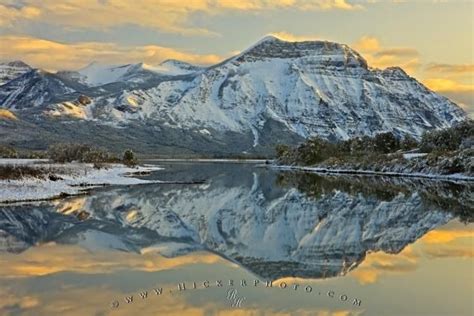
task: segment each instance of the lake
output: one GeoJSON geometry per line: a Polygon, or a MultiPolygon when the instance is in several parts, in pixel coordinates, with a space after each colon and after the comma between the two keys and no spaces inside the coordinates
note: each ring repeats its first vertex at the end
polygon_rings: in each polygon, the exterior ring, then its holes
{"type": "Polygon", "coordinates": [[[88,194],[59,200],[0,206],[0,315],[335,315],[472,315],[474,311],[473,216],[473,184],[399,178],[330,176],[274,170],[258,163],[172,162],[157,161],[164,169],[142,177],[149,179],[186,183],[167,183],[97,188],[88,194]]]}

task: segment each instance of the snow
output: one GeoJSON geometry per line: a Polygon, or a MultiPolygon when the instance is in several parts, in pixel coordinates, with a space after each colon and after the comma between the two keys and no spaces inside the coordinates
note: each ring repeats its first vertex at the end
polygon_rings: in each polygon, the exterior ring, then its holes
{"type": "Polygon", "coordinates": [[[298,170],[307,172],[337,174],[347,174],[370,175],[382,175],[386,176],[407,177],[437,179],[459,181],[474,181],[474,177],[469,176],[461,174],[453,174],[445,175],[428,173],[410,172],[412,173],[396,172],[375,171],[367,170],[345,169],[332,168],[310,167],[299,166],[282,165],[271,165],[271,169],[272,168],[283,170],[298,170]]]}
{"type": "MultiPolygon", "coordinates": [[[[106,89],[94,96],[94,106],[78,107],[66,101],[59,105],[49,114],[73,116],[81,120],[92,120],[115,127],[142,123],[146,118],[153,121],[151,125],[172,127],[194,131],[205,130],[211,131],[214,137],[229,131],[253,136],[248,144],[248,148],[260,146],[263,139],[269,139],[272,135],[262,135],[265,124],[271,120],[281,122],[285,132],[305,138],[317,136],[322,138],[342,140],[362,135],[373,136],[382,131],[391,131],[397,134],[408,134],[418,138],[430,127],[439,128],[447,127],[466,118],[466,113],[446,98],[434,93],[399,69],[393,68],[382,70],[368,68],[365,60],[356,52],[345,45],[330,42],[312,41],[296,43],[283,41],[273,36],[268,36],[232,58],[211,67],[200,67],[175,60],[169,60],[158,65],[132,64],[120,66],[107,66],[94,63],[80,70],[80,76],[87,85],[96,86],[118,81],[132,80],[134,85],[127,89],[112,92],[106,89]],[[155,82],[144,76],[131,76],[152,70],[160,79],[155,82]]],[[[0,89],[0,99],[6,107],[21,104],[40,104],[51,101],[47,95],[30,93],[23,83],[13,92],[0,89]],[[23,96],[28,92],[34,100],[22,101],[23,96]]],[[[65,96],[63,87],[54,97],[65,96]]]]}
{"type": "Polygon", "coordinates": [[[154,183],[159,183],[159,181],[151,181],[130,177],[133,173],[148,172],[163,169],[155,166],[146,166],[133,168],[118,164],[109,164],[107,168],[95,169],[92,164],[77,163],[63,164],[48,164],[37,160],[7,159],[9,160],[0,159],[0,164],[29,165],[33,167],[40,167],[53,170],[54,174],[62,178],[62,180],[53,181],[48,179],[26,178],[18,180],[0,180],[0,203],[5,202],[11,202],[50,199],[56,197],[63,193],[71,195],[82,194],[84,186],[90,188],[95,186],[112,185],[130,185],[154,183]]]}
{"type": "Polygon", "coordinates": [[[403,156],[403,158],[408,159],[412,159],[420,157],[423,157],[427,155],[427,153],[404,153],[403,156]]]}
{"type": "Polygon", "coordinates": [[[200,71],[204,69],[204,68],[192,65],[181,61],[175,60],[170,59],[163,62],[159,65],[155,66],[147,65],[145,63],[144,68],[158,73],[172,76],[188,74],[200,71]]]}
{"type": "Polygon", "coordinates": [[[83,68],[77,71],[82,77],[82,82],[90,86],[98,86],[110,83],[119,81],[132,69],[140,65],[141,64],[115,65],[102,65],[94,62],[83,68]]]}

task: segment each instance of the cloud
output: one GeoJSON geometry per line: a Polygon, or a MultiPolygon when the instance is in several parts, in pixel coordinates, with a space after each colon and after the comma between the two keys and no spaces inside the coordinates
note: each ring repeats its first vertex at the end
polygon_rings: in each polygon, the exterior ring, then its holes
{"type": "Polygon", "coordinates": [[[37,7],[31,6],[26,6],[18,8],[11,6],[0,4],[0,27],[9,27],[13,26],[14,21],[19,19],[23,19],[27,20],[36,18],[41,15],[41,11],[37,7]]]}
{"type": "Polygon", "coordinates": [[[362,52],[371,52],[378,51],[380,48],[380,43],[378,39],[374,37],[370,36],[364,36],[358,40],[352,45],[354,49],[355,49],[362,52]]]}
{"type": "Polygon", "coordinates": [[[225,57],[212,54],[206,54],[202,55],[178,50],[173,48],[156,45],[134,46],[124,46],[114,43],[91,42],[67,43],[61,43],[44,39],[30,37],[12,36],[0,36],[0,41],[2,44],[2,50],[0,50],[0,60],[8,60],[15,56],[15,59],[20,59],[34,66],[49,70],[68,69],[77,69],[93,61],[96,61],[107,64],[125,64],[139,62],[144,62],[151,65],[157,64],[166,59],[176,59],[196,64],[214,64],[222,60],[225,57]]]}
{"type": "Polygon", "coordinates": [[[376,252],[367,254],[365,260],[355,269],[348,274],[357,280],[358,280],[360,284],[369,284],[376,283],[380,276],[404,273],[412,271],[416,269],[418,265],[418,255],[416,254],[411,246],[407,246],[400,254],[389,254],[382,252],[376,252]]]}
{"type": "Polygon", "coordinates": [[[449,98],[455,102],[461,107],[472,117],[474,117],[474,84],[469,84],[461,83],[457,81],[451,79],[441,78],[430,78],[422,80],[422,81],[426,86],[432,90],[441,94],[449,98]]]}
{"type": "Polygon", "coordinates": [[[386,49],[378,51],[375,54],[376,57],[388,57],[386,56],[395,57],[409,57],[418,56],[419,54],[417,50],[412,48],[389,48],[391,49],[386,49]]]}
{"type": "Polygon", "coordinates": [[[379,39],[371,36],[364,36],[352,44],[352,47],[361,53],[368,62],[371,67],[379,68],[383,69],[389,67],[397,66],[403,68],[407,73],[412,74],[416,73],[420,66],[419,52],[415,49],[408,47],[384,47],[381,43],[379,39]]]}
{"type": "Polygon", "coordinates": [[[295,42],[300,41],[307,41],[316,40],[320,38],[316,36],[296,35],[288,32],[282,31],[280,32],[274,32],[269,34],[272,35],[280,39],[287,41],[291,41],[295,42]]]}
{"type": "Polygon", "coordinates": [[[460,74],[469,74],[474,72],[474,64],[445,64],[431,63],[427,65],[426,64],[425,71],[430,72],[439,73],[460,74]]]}
{"type": "Polygon", "coordinates": [[[138,2],[126,0],[109,0],[105,1],[93,0],[44,0],[40,1],[34,0],[24,0],[19,4],[14,5],[12,1],[7,0],[10,5],[0,5],[0,26],[15,27],[15,22],[20,22],[31,19],[36,19],[49,24],[72,28],[90,29],[105,28],[130,24],[148,28],[156,28],[166,32],[188,35],[216,35],[216,33],[206,29],[197,27],[190,24],[190,18],[193,14],[200,13],[211,15],[221,14],[230,11],[265,11],[292,8],[298,10],[348,10],[361,9],[360,5],[352,4],[346,0],[232,0],[199,0],[183,1],[161,0],[142,0],[138,2]]]}
{"type": "Polygon", "coordinates": [[[457,82],[453,80],[441,78],[429,78],[431,79],[427,79],[423,80],[424,84],[428,86],[431,89],[435,91],[444,92],[473,92],[474,94],[474,85],[470,84],[465,84],[457,82]]]}

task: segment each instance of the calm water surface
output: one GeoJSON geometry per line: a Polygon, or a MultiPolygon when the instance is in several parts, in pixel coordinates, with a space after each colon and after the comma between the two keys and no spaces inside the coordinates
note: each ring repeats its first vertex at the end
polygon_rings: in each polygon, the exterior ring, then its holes
{"type": "Polygon", "coordinates": [[[280,172],[252,164],[156,162],[165,168],[145,178],[169,181],[205,180],[199,184],[160,184],[105,188],[92,191],[90,195],[33,204],[0,206],[0,315],[361,315],[470,315],[474,314],[473,211],[473,185],[441,182],[365,177],[325,177],[309,174],[280,172]]]}

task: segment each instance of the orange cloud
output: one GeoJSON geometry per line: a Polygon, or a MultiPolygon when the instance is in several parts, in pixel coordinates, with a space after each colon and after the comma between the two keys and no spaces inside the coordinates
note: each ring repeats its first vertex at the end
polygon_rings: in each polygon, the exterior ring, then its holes
{"type": "Polygon", "coordinates": [[[222,60],[225,57],[211,54],[203,55],[176,50],[172,48],[155,45],[137,46],[122,46],[118,44],[95,42],[63,43],[42,39],[29,37],[9,36],[0,36],[0,41],[2,44],[2,49],[0,52],[0,59],[7,60],[13,56],[37,67],[44,68],[49,70],[68,69],[77,69],[93,61],[97,61],[107,64],[124,64],[138,62],[144,62],[148,64],[157,64],[166,59],[177,59],[195,64],[214,64],[222,60]]]}

